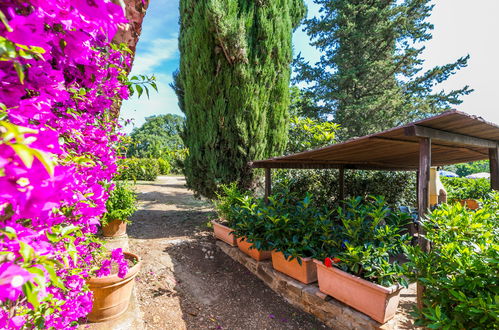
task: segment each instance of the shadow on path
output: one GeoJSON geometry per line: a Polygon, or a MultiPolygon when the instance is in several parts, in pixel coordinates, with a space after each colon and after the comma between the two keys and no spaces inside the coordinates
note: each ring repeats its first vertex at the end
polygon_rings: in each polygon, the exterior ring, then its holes
{"type": "Polygon", "coordinates": [[[185,181],[178,177],[163,177],[153,183],[139,183],[137,187],[140,201],[140,209],[133,217],[133,222],[128,231],[130,238],[131,250],[141,256],[144,261],[142,270],[137,280],[137,295],[147,329],[316,329],[325,329],[324,325],[311,316],[290,305],[268,288],[245,268],[231,259],[217,248],[211,230],[206,225],[208,218],[215,215],[208,202],[196,199],[185,187],[185,181]]]}

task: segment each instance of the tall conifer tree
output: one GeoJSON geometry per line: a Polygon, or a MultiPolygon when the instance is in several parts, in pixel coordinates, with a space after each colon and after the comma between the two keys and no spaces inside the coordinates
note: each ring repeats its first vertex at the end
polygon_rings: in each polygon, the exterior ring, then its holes
{"type": "Polygon", "coordinates": [[[434,87],[466,65],[469,56],[461,57],[454,63],[436,67],[423,73],[421,55],[424,49],[422,43],[432,38],[430,31],[434,28],[427,20],[433,8],[429,0],[313,0],[321,6],[321,16],[306,21],[306,31],[312,40],[311,44],[324,54],[315,66],[305,62],[300,56],[295,63],[297,68],[297,80],[310,83],[305,92],[307,97],[312,97],[318,105],[316,111],[324,117],[332,113],[335,122],[341,125],[340,138],[345,139],[375,132],[438,113],[462,102],[459,98],[471,92],[467,85],[461,89],[448,92],[440,91],[435,92],[434,87]]]}
{"type": "Polygon", "coordinates": [[[292,59],[292,33],[305,15],[304,0],[180,0],[180,33],[179,37],[180,61],[180,70],[175,76],[174,88],[179,98],[179,103],[186,116],[186,125],[184,141],[190,152],[184,165],[188,186],[204,196],[213,197],[218,184],[236,181],[243,187],[250,187],[254,180],[252,172],[247,163],[252,160],[265,158],[281,153],[287,143],[290,67],[292,59]]]}

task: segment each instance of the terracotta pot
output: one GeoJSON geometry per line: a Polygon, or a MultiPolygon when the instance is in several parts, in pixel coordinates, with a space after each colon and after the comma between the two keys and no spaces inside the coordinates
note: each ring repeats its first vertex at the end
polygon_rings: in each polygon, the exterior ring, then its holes
{"type": "Polygon", "coordinates": [[[301,258],[301,266],[298,262],[296,258],[291,260],[287,260],[281,252],[272,251],[271,255],[272,257],[272,264],[274,269],[283,273],[305,284],[308,284],[317,281],[317,270],[311,258],[301,258]]]}
{"type": "Polygon", "coordinates": [[[385,323],[394,317],[399,303],[399,298],[402,287],[398,285],[394,285],[390,287],[384,287],[347,273],[335,267],[326,267],[321,261],[315,260],[317,267],[319,290],[369,316],[373,319],[381,323],[385,323]]]}
{"type": "Polygon", "coordinates": [[[127,223],[121,220],[116,219],[107,223],[106,225],[102,226],[102,228],[103,236],[108,237],[117,237],[122,236],[126,234],[126,231],[127,223]]]}
{"type": "Polygon", "coordinates": [[[466,199],[464,200],[460,200],[461,205],[465,206],[470,209],[475,210],[479,208],[479,206],[478,201],[477,201],[473,199],[466,199]]]}
{"type": "Polygon", "coordinates": [[[259,261],[266,260],[271,258],[271,251],[259,250],[250,247],[254,245],[253,244],[248,242],[242,238],[238,238],[240,239],[237,239],[237,244],[240,250],[257,261],[259,261]]]}
{"type": "Polygon", "coordinates": [[[86,280],[90,289],[93,293],[93,302],[92,311],[87,315],[87,319],[92,322],[101,322],[110,320],[116,318],[125,313],[128,307],[132,291],[134,284],[134,280],[140,269],[141,261],[137,255],[124,251],[125,259],[136,259],[137,263],[131,267],[126,275],[123,279],[118,277],[117,274],[103,277],[92,277],[86,280]]]}
{"type": "Polygon", "coordinates": [[[214,230],[214,234],[216,238],[221,240],[227,243],[232,246],[237,246],[237,240],[235,236],[230,233],[234,230],[226,226],[220,224],[214,221],[210,221],[213,225],[214,230]]]}

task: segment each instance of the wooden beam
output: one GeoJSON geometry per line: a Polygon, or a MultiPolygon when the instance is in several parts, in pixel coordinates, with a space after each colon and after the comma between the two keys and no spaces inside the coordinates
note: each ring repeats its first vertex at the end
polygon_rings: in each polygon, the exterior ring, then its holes
{"type": "MultiPolygon", "coordinates": [[[[370,138],[371,139],[395,144],[404,145],[413,144],[411,145],[419,144],[419,141],[405,140],[391,138],[385,137],[375,136],[370,138]]],[[[463,146],[459,147],[448,145],[436,143],[432,140],[432,146],[436,147],[437,146],[443,148],[455,150],[458,150],[466,152],[469,151],[482,155],[486,156],[487,154],[469,147],[465,147],[463,146]]]]}
{"type": "Polygon", "coordinates": [[[344,190],[344,167],[340,167],[339,170],[339,185],[338,198],[341,203],[343,201],[345,197],[344,190]]]}
{"type": "Polygon", "coordinates": [[[499,142],[466,135],[454,133],[422,126],[418,125],[413,125],[404,128],[405,136],[415,136],[425,138],[430,138],[433,140],[438,140],[450,142],[460,144],[488,148],[497,148],[499,142]]]}
{"type": "MultiPolygon", "coordinates": [[[[419,220],[421,221],[427,212],[429,207],[429,190],[430,178],[431,156],[431,138],[421,138],[420,142],[419,155],[418,187],[418,212],[419,220]]],[[[418,228],[418,241],[420,246],[423,251],[428,252],[430,248],[429,243],[424,237],[424,232],[421,225],[418,228]]],[[[420,310],[423,308],[423,301],[424,287],[419,281],[417,284],[417,303],[420,310]]]]}
{"type": "Polygon", "coordinates": [[[265,168],[265,194],[264,199],[266,204],[268,204],[268,198],[271,194],[271,169],[269,168],[265,168]]]}
{"type": "Polygon", "coordinates": [[[271,161],[260,161],[250,162],[249,166],[253,168],[272,168],[295,169],[338,169],[343,166],[346,169],[371,170],[400,171],[415,171],[418,165],[412,166],[390,164],[386,165],[382,163],[357,163],[349,164],[346,162],[340,162],[330,163],[323,161],[322,162],[306,161],[297,160],[293,161],[288,160],[284,161],[273,160],[271,161]]]}
{"type": "Polygon", "coordinates": [[[491,188],[494,190],[499,190],[499,152],[497,147],[495,148],[490,148],[489,151],[490,173],[490,178],[491,188]]]}

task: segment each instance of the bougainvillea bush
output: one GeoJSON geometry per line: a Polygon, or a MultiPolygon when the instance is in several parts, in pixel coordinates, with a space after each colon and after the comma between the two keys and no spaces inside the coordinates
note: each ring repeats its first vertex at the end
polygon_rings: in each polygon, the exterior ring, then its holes
{"type": "MultiPolygon", "coordinates": [[[[117,99],[129,97],[124,68],[130,65],[130,58],[122,48],[110,43],[119,25],[126,23],[121,7],[106,0],[1,0],[0,5],[0,328],[71,328],[91,310],[92,296],[85,284],[85,277],[96,274],[106,274],[107,270],[93,266],[95,256],[102,253],[99,243],[93,237],[105,208],[108,192],[103,188],[113,177],[116,170],[116,143],[120,136],[115,132],[116,124],[111,109],[117,99]]],[[[123,265],[122,251],[114,251],[111,259],[123,265]]]]}

